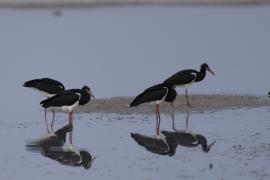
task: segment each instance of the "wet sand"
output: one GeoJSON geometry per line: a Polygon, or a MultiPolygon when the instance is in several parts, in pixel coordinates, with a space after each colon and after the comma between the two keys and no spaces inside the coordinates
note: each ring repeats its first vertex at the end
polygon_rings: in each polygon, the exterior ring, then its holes
{"type": "MultiPolygon", "coordinates": [[[[251,96],[233,95],[190,95],[191,111],[199,112],[206,111],[214,111],[226,109],[233,109],[242,108],[246,107],[251,108],[267,106],[270,106],[270,99],[266,97],[251,96]]],[[[153,104],[148,103],[140,105],[141,106],[130,108],[129,105],[131,101],[132,101],[134,97],[114,97],[109,99],[100,99],[92,100],[86,105],[77,109],[77,111],[82,112],[91,112],[114,113],[121,113],[125,114],[136,113],[154,113],[154,108],[153,104]]],[[[177,97],[177,98],[174,104],[176,112],[186,112],[187,108],[185,96],[181,95],[177,97]]],[[[172,113],[173,109],[171,108],[170,104],[166,103],[161,103],[161,109],[162,113],[172,113]]]]}

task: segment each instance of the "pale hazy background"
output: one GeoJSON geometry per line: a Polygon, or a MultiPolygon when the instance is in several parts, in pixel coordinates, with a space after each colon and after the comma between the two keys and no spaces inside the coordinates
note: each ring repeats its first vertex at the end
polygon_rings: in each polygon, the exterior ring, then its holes
{"type": "MultiPolygon", "coordinates": [[[[34,104],[36,108],[42,97],[30,90],[22,87],[24,81],[35,78],[50,77],[61,81],[69,88],[80,87],[85,84],[89,85],[97,98],[105,98],[115,96],[135,96],[147,87],[160,82],[177,71],[187,68],[199,69],[200,63],[207,62],[217,75],[208,74],[204,81],[195,85],[190,88],[190,93],[201,93],[205,94],[218,93],[264,95],[269,91],[270,39],[270,6],[226,7],[191,7],[187,6],[167,7],[135,6],[137,7],[117,7],[85,9],[64,9],[61,16],[54,16],[54,9],[26,10],[9,10],[1,9],[0,14],[0,59],[1,63],[0,70],[0,80],[2,85],[1,106],[7,108],[10,112],[14,111],[14,106],[19,107],[17,111],[25,112],[23,105],[28,108],[34,104]]],[[[184,92],[181,88],[178,92],[184,92]]]]}

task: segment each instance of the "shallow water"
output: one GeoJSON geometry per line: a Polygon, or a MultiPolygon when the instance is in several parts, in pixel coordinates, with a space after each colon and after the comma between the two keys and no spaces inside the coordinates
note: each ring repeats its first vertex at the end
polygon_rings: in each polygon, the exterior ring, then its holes
{"type": "MultiPolygon", "coordinates": [[[[26,151],[24,147],[27,140],[38,138],[45,134],[45,129],[42,118],[22,121],[18,120],[13,123],[1,121],[0,128],[2,140],[0,159],[0,179],[21,179],[36,178],[40,179],[57,178],[73,179],[77,178],[84,179],[155,179],[177,179],[181,178],[194,179],[269,179],[270,142],[268,137],[270,129],[269,123],[270,119],[269,107],[262,108],[226,110],[214,112],[206,112],[199,114],[190,113],[189,120],[189,128],[193,133],[200,134],[206,137],[209,143],[216,140],[216,144],[211,149],[208,153],[203,152],[201,147],[186,147],[178,145],[175,155],[171,157],[152,153],[136,143],[130,136],[131,132],[140,133],[146,135],[155,135],[155,115],[133,114],[128,115],[112,114],[103,114],[95,113],[91,114],[83,113],[75,115],[73,139],[74,145],[78,148],[85,148],[96,158],[90,170],[85,170],[81,167],[71,167],[62,165],[37,153],[26,151]]],[[[173,131],[171,117],[166,115],[162,115],[161,130],[173,131]]],[[[186,114],[177,114],[175,122],[178,129],[183,129],[185,126],[185,118],[186,114]]],[[[66,114],[58,113],[55,128],[61,128],[66,122],[66,114]]]]}

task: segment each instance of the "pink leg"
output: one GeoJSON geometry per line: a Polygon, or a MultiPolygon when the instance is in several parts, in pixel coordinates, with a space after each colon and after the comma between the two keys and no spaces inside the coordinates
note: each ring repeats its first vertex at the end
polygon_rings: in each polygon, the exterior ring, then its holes
{"type": "Polygon", "coordinates": [[[155,107],[156,117],[156,133],[158,136],[157,127],[158,123],[158,119],[157,106],[155,107]]]}
{"type": "Polygon", "coordinates": [[[170,114],[174,115],[175,111],[174,104],[173,103],[175,102],[171,102],[170,104],[172,108],[172,113],[170,114]]]}
{"type": "Polygon", "coordinates": [[[160,117],[159,104],[157,104],[156,107],[156,115],[157,119],[156,124],[156,134],[159,135],[160,129],[160,117]]]}
{"type": "Polygon", "coordinates": [[[73,124],[72,120],[73,112],[69,112],[69,125],[70,125],[72,129],[69,133],[69,141],[71,145],[72,143],[72,138],[73,128],[73,124]]]}
{"type": "Polygon", "coordinates": [[[45,123],[48,134],[49,132],[48,124],[47,117],[47,111],[48,110],[44,109],[45,123]]]}
{"type": "Polygon", "coordinates": [[[51,132],[55,132],[53,130],[54,122],[55,114],[54,109],[52,109],[52,113],[53,115],[51,123],[51,132]]]}
{"type": "Polygon", "coordinates": [[[187,92],[187,88],[185,88],[185,93],[187,104],[188,107],[190,107],[190,105],[187,92]]]}
{"type": "Polygon", "coordinates": [[[175,115],[175,110],[173,102],[170,103],[173,110],[172,115],[171,113],[172,121],[172,129],[176,131],[178,130],[175,128],[175,117],[174,119],[175,115]]]}
{"type": "Polygon", "coordinates": [[[186,129],[188,129],[189,116],[189,111],[190,113],[189,109],[187,112],[186,121],[186,129]]]}
{"type": "Polygon", "coordinates": [[[175,119],[173,114],[172,117],[172,128],[174,131],[178,131],[175,127],[175,119]]]}
{"type": "Polygon", "coordinates": [[[160,122],[161,120],[160,115],[159,104],[158,107],[158,115],[159,119],[158,130],[160,130],[160,122]]]}

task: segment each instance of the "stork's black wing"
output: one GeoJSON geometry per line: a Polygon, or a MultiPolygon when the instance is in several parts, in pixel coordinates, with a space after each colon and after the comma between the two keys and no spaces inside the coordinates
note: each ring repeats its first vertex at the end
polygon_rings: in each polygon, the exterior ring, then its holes
{"type": "Polygon", "coordinates": [[[73,93],[82,93],[82,90],[80,89],[69,89],[64,92],[73,93]]]}
{"type": "Polygon", "coordinates": [[[35,79],[28,81],[23,84],[23,86],[33,88],[35,88],[41,91],[46,92],[50,94],[56,94],[64,91],[65,90],[64,85],[60,82],[56,80],[48,78],[43,78],[41,79],[35,79]]]}
{"type": "Polygon", "coordinates": [[[42,155],[49,158],[59,162],[60,163],[65,165],[74,166],[81,166],[82,164],[80,155],[75,152],[75,151],[67,149],[68,148],[58,147],[50,147],[48,148],[43,148],[42,151],[42,155]]]}
{"type": "Polygon", "coordinates": [[[160,132],[168,138],[173,138],[177,140],[178,144],[183,146],[190,147],[198,146],[198,141],[196,137],[197,136],[190,133],[182,132],[175,132],[165,131],[160,132]]]}
{"type": "Polygon", "coordinates": [[[153,153],[159,154],[162,155],[169,155],[169,149],[168,145],[164,142],[165,141],[159,138],[156,138],[139,134],[137,133],[131,133],[131,137],[140,145],[144,147],[149,151],[153,153]]]}
{"type": "Polygon", "coordinates": [[[164,98],[164,96],[166,96],[168,92],[168,88],[162,85],[163,84],[157,84],[159,85],[155,85],[147,89],[142,93],[140,94],[131,102],[130,107],[137,106],[143,103],[155,101],[160,100],[164,98]]]}
{"type": "Polygon", "coordinates": [[[186,70],[180,71],[176,73],[164,81],[163,84],[169,86],[174,86],[188,84],[195,80],[196,76],[198,72],[195,70],[190,69],[186,70]]]}
{"type": "Polygon", "coordinates": [[[44,108],[53,107],[69,106],[75,104],[80,99],[80,95],[76,93],[62,92],[64,93],[60,93],[52,97],[42,101],[40,103],[44,108]]]}
{"type": "Polygon", "coordinates": [[[49,136],[35,140],[27,142],[26,146],[25,146],[28,151],[40,151],[41,148],[55,147],[59,147],[63,146],[66,140],[66,133],[71,131],[73,126],[67,125],[63,127],[62,128],[57,130],[54,134],[50,134],[49,136]]]}
{"type": "Polygon", "coordinates": [[[177,93],[174,87],[168,87],[168,94],[166,96],[165,101],[168,102],[172,102],[176,99],[177,95],[177,93]]]}

